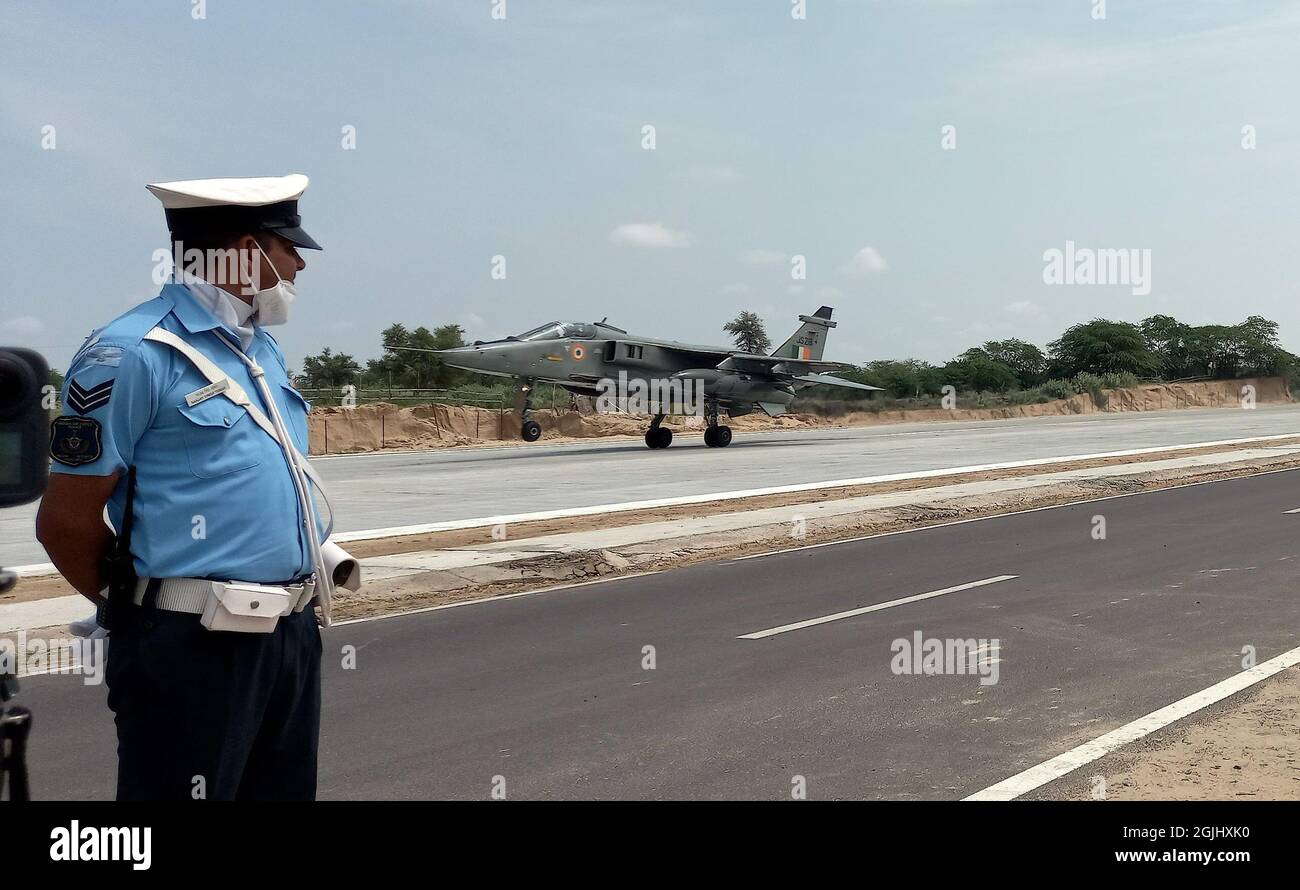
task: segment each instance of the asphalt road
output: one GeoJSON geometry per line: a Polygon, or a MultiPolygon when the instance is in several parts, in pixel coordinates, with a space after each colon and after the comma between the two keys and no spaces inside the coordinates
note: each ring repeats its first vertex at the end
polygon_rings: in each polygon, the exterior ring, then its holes
{"type": "MultiPolygon", "coordinates": [[[[320,793],[323,798],[487,798],[499,776],[511,798],[789,798],[794,777],[803,776],[810,798],[959,798],[1240,671],[1243,645],[1255,646],[1259,662],[1295,646],[1300,620],[1300,516],[1282,513],[1300,506],[1300,470],[1126,497],[746,560],[717,562],[650,576],[332,628],[327,633],[320,793]],[[975,676],[907,676],[892,673],[893,643],[920,631],[925,637],[998,640],[998,683],[982,687],[975,676]],[[740,635],[1001,575],[1017,578],[754,640],[740,635]],[[342,670],[339,653],[346,644],[357,647],[357,669],[342,670]],[[1105,516],[1106,540],[1093,540],[1094,516],[1105,516]],[[649,645],[656,667],[644,669],[649,645]]],[[[36,712],[32,786],[39,797],[103,798],[113,789],[113,730],[102,687],[85,687],[74,677],[36,677],[26,682],[24,702],[36,712]]]]}
{"type": "MultiPolygon", "coordinates": [[[[636,441],[450,449],[436,452],[328,457],[313,461],[328,484],[340,532],[576,507],[987,463],[1275,434],[1300,433],[1300,404],[1245,410],[1219,409],[1018,419],[975,423],[916,423],[862,428],[738,434],[731,447],[721,451],[705,447],[701,436],[679,437],[667,451],[651,451],[636,441]]],[[[48,561],[33,534],[34,505],[0,512],[0,565],[23,565],[48,561]]]]}

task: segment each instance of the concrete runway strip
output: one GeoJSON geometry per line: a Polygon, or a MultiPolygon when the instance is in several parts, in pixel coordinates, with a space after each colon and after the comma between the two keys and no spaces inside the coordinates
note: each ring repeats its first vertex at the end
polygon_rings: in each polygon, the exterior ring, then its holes
{"type": "MultiPolygon", "coordinates": [[[[1208,453],[1161,452],[1176,457],[1129,455],[1109,465],[1051,471],[1056,459],[1028,463],[1035,475],[944,483],[945,477],[964,477],[983,468],[958,468],[897,475],[934,482],[930,487],[797,503],[798,497],[816,497],[822,483],[761,489],[761,496],[779,492],[794,500],[783,506],[762,508],[751,505],[755,492],[727,492],[713,506],[735,502],[733,511],[654,522],[638,521],[642,514],[634,503],[552,512],[567,516],[598,515],[605,521],[598,528],[532,537],[525,536],[442,549],[413,550],[409,546],[400,552],[363,558],[363,578],[366,584],[423,574],[425,589],[445,589],[429,580],[428,572],[454,573],[465,568],[522,564],[541,556],[564,554],[595,554],[645,544],[669,544],[659,552],[673,552],[679,540],[693,550],[721,533],[742,532],[758,543],[772,539],[771,527],[786,528],[796,515],[805,526],[830,519],[901,507],[912,507],[1058,487],[1073,482],[1091,482],[1179,470],[1215,469],[1274,460],[1300,452],[1294,436],[1283,440],[1258,442],[1261,447],[1228,448],[1208,453]]],[[[89,607],[82,596],[71,594],[0,604],[0,633],[62,626],[85,618],[89,607]]],[[[419,526],[420,532],[493,525],[493,518],[419,526]]],[[[398,532],[417,530],[416,526],[343,536],[360,540],[402,537],[398,532]]],[[[20,577],[49,577],[57,574],[51,564],[18,568],[20,577]]],[[[855,485],[897,480],[889,476],[840,481],[833,487],[850,489],[855,485]]],[[[512,523],[524,523],[542,516],[510,517],[512,523]]],[[[693,498],[652,502],[657,507],[676,501],[699,502],[693,498]]],[[[1084,457],[1059,460],[1076,464],[1084,457]]]]}
{"type": "MultiPolygon", "coordinates": [[[[681,437],[666,451],[649,451],[642,442],[597,440],[574,444],[445,449],[433,452],[326,457],[313,460],[328,484],[340,532],[645,500],[951,467],[1300,432],[1300,405],[1276,405],[1249,410],[1210,409],[1015,419],[973,423],[915,423],[841,429],[816,429],[738,434],[733,446],[721,451],[704,447],[701,436],[681,437]]],[[[42,564],[47,558],[33,534],[35,505],[0,512],[0,566],[42,564]]]]}

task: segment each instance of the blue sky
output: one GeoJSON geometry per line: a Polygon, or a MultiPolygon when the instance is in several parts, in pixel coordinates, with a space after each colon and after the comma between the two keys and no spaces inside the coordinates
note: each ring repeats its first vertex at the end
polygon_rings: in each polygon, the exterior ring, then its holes
{"type": "Polygon", "coordinates": [[[291,324],[276,331],[293,364],[324,345],[375,358],[386,324],[463,324],[473,339],[519,332],[554,318],[609,319],[637,333],[723,343],[720,326],[743,308],[761,313],[776,343],[823,302],[837,309],[827,357],[855,362],[912,356],[938,362],[986,339],[1017,336],[1043,345],[1071,323],[1099,316],[1136,320],[1160,311],[1193,323],[1232,322],[1257,313],[1279,320],[1285,345],[1300,352],[1300,277],[1293,255],[1300,226],[1299,3],[1280,0],[1108,0],[1105,20],[1093,19],[1094,0],[806,0],[807,19],[793,19],[790,0],[659,2],[507,0],[505,21],[491,17],[495,0],[333,2],[207,1],[205,20],[192,18],[192,0],[139,0],[129,3],[5,0],[0,23],[0,343],[35,346],[62,368],[87,332],[154,292],[152,252],[164,244],[162,213],[145,182],[216,176],[308,173],[303,224],[327,249],[308,258],[291,324]],[[1042,253],[1066,244],[1152,251],[1152,292],[1139,298],[1128,286],[1047,286],[1042,253]],[[807,280],[791,279],[789,256],[807,257],[807,280]],[[956,127],[956,150],[941,147],[942,127],[956,127]],[[356,127],[356,150],[341,147],[343,126],[356,127]],[[493,256],[506,257],[506,280],[491,277],[493,256]],[[1242,127],[1255,127],[1257,149],[1242,149],[1242,127]],[[644,125],[655,127],[656,149],[642,149],[644,125]],[[56,148],[42,148],[43,127],[54,126],[56,148]]]}

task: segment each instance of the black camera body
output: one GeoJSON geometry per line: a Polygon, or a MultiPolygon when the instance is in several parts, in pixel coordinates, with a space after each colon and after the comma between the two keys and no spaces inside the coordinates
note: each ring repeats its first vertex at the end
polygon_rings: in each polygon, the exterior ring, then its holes
{"type": "MultiPolygon", "coordinates": [[[[41,496],[47,483],[49,470],[48,447],[49,411],[55,404],[48,398],[49,370],[44,358],[32,350],[17,348],[0,348],[0,507],[27,503],[41,496]]],[[[0,672],[0,796],[7,785],[10,800],[26,800],[29,796],[25,750],[31,727],[31,713],[26,707],[4,707],[17,689],[17,679],[0,672]]],[[[0,568],[0,593],[12,586],[14,575],[0,568]]]]}
{"type": "Polygon", "coordinates": [[[44,491],[49,471],[48,448],[49,426],[49,412],[53,405],[53,398],[47,398],[49,375],[48,367],[43,357],[31,350],[19,348],[0,348],[0,507],[22,504],[37,499],[44,491]]]}

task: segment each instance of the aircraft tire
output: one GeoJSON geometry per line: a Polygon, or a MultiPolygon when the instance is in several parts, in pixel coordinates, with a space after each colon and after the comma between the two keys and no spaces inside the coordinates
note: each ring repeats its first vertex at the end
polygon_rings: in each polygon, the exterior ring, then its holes
{"type": "Polygon", "coordinates": [[[524,441],[529,442],[534,442],[541,438],[542,432],[540,425],[534,421],[527,421],[522,425],[521,434],[524,441]]]}
{"type": "Polygon", "coordinates": [[[672,438],[672,431],[664,426],[646,431],[645,440],[647,447],[654,449],[658,449],[667,448],[671,442],[672,438]]]}
{"type": "Polygon", "coordinates": [[[711,448],[717,446],[717,438],[716,434],[717,428],[711,426],[706,428],[704,435],[704,441],[706,445],[711,448]]]}
{"type": "Polygon", "coordinates": [[[724,448],[731,444],[732,438],[732,430],[727,426],[717,426],[715,436],[715,447],[724,448]]]}

